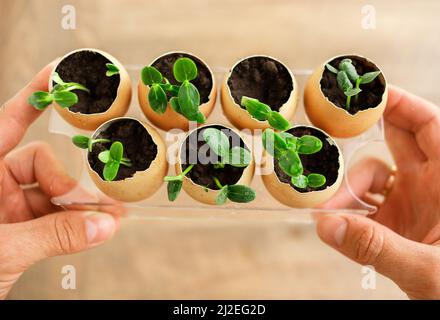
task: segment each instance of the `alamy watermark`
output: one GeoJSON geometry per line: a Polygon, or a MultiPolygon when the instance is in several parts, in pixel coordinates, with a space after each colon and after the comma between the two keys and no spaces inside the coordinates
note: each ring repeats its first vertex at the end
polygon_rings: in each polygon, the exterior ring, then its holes
{"type": "Polygon", "coordinates": [[[361,25],[362,29],[367,30],[372,30],[376,29],[376,8],[372,5],[363,5],[361,9],[361,14],[362,16],[361,21],[361,25]]]}
{"type": "Polygon", "coordinates": [[[74,290],[77,288],[76,281],[76,268],[72,265],[66,265],[62,267],[61,272],[64,276],[62,278],[61,283],[61,287],[66,290],[74,290]]]}
{"type": "Polygon", "coordinates": [[[76,10],[74,6],[72,5],[64,5],[61,10],[62,17],[61,21],[61,25],[62,29],[67,30],[75,30],[76,28],[76,10]]]}

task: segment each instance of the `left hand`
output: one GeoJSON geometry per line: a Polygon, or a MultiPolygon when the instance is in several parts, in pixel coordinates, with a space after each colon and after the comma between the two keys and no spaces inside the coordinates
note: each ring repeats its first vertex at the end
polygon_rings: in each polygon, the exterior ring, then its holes
{"type": "Polygon", "coordinates": [[[13,285],[24,271],[37,261],[54,255],[69,254],[90,248],[100,244],[112,237],[118,226],[118,210],[112,207],[113,214],[99,212],[83,211],[91,208],[82,208],[66,211],[50,202],[51,198],[65,194],[77,186],[77,182],[69,176],[62,165],[55,156],[48,144],[43,142],[34,142],[16,150],[11,151],[22,139],[28,127],[42,113],[28,104],[27,99],[36,90],[48,91],[48,78],[54,65],[48,65],[23,89],[3,106],[0,112],[0,299],[5,298],[13,285]]]}

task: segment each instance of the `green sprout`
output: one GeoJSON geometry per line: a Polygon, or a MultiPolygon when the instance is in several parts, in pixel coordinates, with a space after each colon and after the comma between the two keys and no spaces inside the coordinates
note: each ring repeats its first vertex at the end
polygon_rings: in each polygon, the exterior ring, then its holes
{"type": "Polygon", "coordinates": [[[111,63],[106,63],[106,69],[107,67],[106,76],[109,77],[110,77],[114,75],[119,74],[119,70],[118,67],[111,63]]]}
{"type": "Polygon", "coordinates": [[[163,76],[159,70],[152,66],[144,67],[141,73],[142,82],[150,87],[148,98],[149,103],[151,107],[156,113],[161,114],[165,113],[169,101],[172,109],[186,118],[191,121],[196,121],[203,124],[206,120],[204,115],[199,111],[200,101],[200,95],[198,89],[190,81],[196,79],[198,75],[197,67],[194,61],[189,58],[184,57],[176,60],[173,66],[173,73],[176,80],[181,85],[173,85],[163,76]],[[167,92],[171,97],[168,101],[167,92]]]}
{"type": "Polygon", "coordinates": [[[92,150],[93,145],[97,143],[107,143],[111,140],[102,138],[98,139],[92,139],[86,136],[78,135],[75,136],[71,138],[74,145],[82,149],[88,149],[90,153],[92,150]]]}
{"type": "Polygon", "coordinates": [[[123,157],[123,144],[118,141],[112,143],[110,150],[106,150],[99,153],[98,158],[104,165],[103,174],[105,181],[112,181],[116,178],[121,164],[128,167],[132,166],[131,160],[127,158],[123,157]]]}
{"type": "Polygon", "coordinates": [[[353,97],[354,95],[357,102],[358,98],[358,94],[363,90],[360,87],[361,84],[367,84],[372,82],[381,72],[379,71],[368,72],[362,75],[358,74],[355,67],[352,63],[351,59],[346,58],[342,60],[339,64],[339,70],[331,65],[326,63],[326,68],[332,73],[336,74],[338,86],[344,93],[346,96],[346,109],[349,110],[352,96],[353,97]]]}
{"type": "Polygon", "coordinates": [[[319,152],[322,148],[322,141],[317,137],[310,135],[304,135],[300,137],[296,137],[288,132],[275,133],[273,129],[266,129],[262,136],[263,146],[269,154],[278,160],[278,164],[282,171],[290,177],[293,185],[301,189],[309,188],[318,188],[326,183],[326,179],[323,175],[315,173],[308,174],[306,177],[304,174],[304,169],[299,154],[308,155],[319,152]]]}
{"type": "Polygon", "coordinates": [[[191,170],[194,166],[194,164],[192,164],[186,168],[182,173],[176,176],[165,176],[164,179],[165,182],[168,182],[167,187],[168,197],[169,201],[173,201],[177,198],[180,193],[181,189],[182,189],[183,179],[191,170]]]}
{"type": "Polygon", "coordinates": [[[241,100],[241,105],[245,107],[249,114],[255,119],[261,121],[267,121],[275,129],[283,131],[289,129],[290,125],[289,121],[284,118],[279,112],[271,110],[269,106],[261,102],[257,99],[252,98],[243,96],[241,100]]]}
{"type": "MultiPolygon", "coordinates": [[[[245,167],[249,165],[251,161],[251,154],[247,149],[239,147],[230,147],[229,139],[221,130],[214,128],[208,128],[203,131],[203,138],[210,148],[221,159],[217,163],[213,164],[214,168],[219,170],[223,169],[227,164],[235,167],[245,167]]],[[[213,177],[214,181],[220,190],[216,200],[216,204],[220,205],[225,203],[227,199],[236,202],[245,203],[253,201],[255,198],[255,191],[247,186],[241,185],[229,185],[223,186],[217,178],[213,177]]],[[[193,168],[195,164],[191,164],[180,174],[176,176],[166,176],[163,181],[168,182],[167,188],[169,201],[174,201],[177,197],[182,189],[183,179],[193,168]]],[[[209,188],[205,185],[204,189],[207,193],[209,188]]]]}
{"type": "Polygon", "coordinates": [[[41,91],[37,91],[33,93],[28,99],[28,103],[34,107],[39,110],[43,110],[49,105],[55,101],[60,107],[64,108],[68,108],[74,105],[78,102],[78,95],[70,91],[77,90],[81,90],[90,93],[89,89],[82,85],[74,82],[64,82],[60,77],[57,72],[54,72],[52,79],[56,84],[50,92],[41,91]]]}
{"type": "MultiPolygon", "coordinates": [[[[112,143],[109,150],[104,150],[98,154],[98,158],[104,165],[103,174],[105,181],[113,181],[116,177],[121,164],[128,167],[132,166],[131,160],[127,158],[123,157],[123,144],[118,141],[112,143]]],[[[93,139],[86,136],[77,135],[72,138],[73,144],[78,147],[82,149],[86,149],[91,152],[94,144],[99,143],[108,143],[112,140],[102,138],[98,139],[93,139]]]]}
{"type": "Polygon", "coordinates": [[[325,184],[326,179],[323,175],[313,173],[306,176],[303,174],[304,170],[299,154],[308,155],[313,154],[321,150],[322,146],[322,141],[318,138],[311,135],[303,135],[301,138],[284,131],[290,129],[290,123],[278,112],[274,111],[267,105],[254,98],[243,96],[240,104],[245,107],[249,114],[254,118],[261,121],[268,121],[272,128],[282,131],[281,133],[275,133],[273,129],[266,129],[262,135],[263,146],[269,153],[278,160],[278,163],[283,172],[289,176],[293,185],[299,188],[304,189],[308,187],[313,188],[318,188],[325,184]]]}
{"type": "Polygon", "coordinates": [[[228,164],[235,167],[247,167],[251,160],[251,154],[247,149],[236,146],[231,148],[228,137],[220,130],[213,128],[208,128],[203,131],[203,137],[205,141],[209,146],[212,151],[220,157],[220,161],[214,164],[214,168],[219,169],[224,168],[225,165],[228,164]]]}
{"type": "Polygon", "coordinates": [[[215,177],[212,178],[220,190],[216,198],[216,204],[221,205],[225,204],[228,198],[231,202],[243,203],[247,203],[253,201],[256,197],[256,192],[251,188],[247,186],[243,185],[222,185],[219,180],[215,177]]]}

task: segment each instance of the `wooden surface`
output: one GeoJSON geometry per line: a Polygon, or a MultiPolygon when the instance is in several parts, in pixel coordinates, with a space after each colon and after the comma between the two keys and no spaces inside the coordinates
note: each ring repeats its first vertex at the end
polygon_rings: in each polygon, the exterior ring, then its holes
{"type": "MultiPolygon", "coordinates": [[[[440,104],[438,85],[440,46],[438,42],[440,4],[437,0],[424,1],[370,1],[377,10],[377,30],[364,30],[361,26],[361,9],[364,1],[319,1],[256,0],[242,1],[231,0],[215,1],[152,1],[130,0],[106,1],[0,0],[0,7],[0,102],[4,102],[18,90],[47,62],[75,48],[94,47],[108,51],[127,65],[145,64],[164,52],[177,49],[192,52],[203,58],[212,66],[229,66],[245,55],[263,53],[277,57],[296,70],[312,68],[328,57],[341,53],[355,52],[367,56],[380,65],[388,80],[440,104]],[[77,30],[63,30],[60,25],[63,4],[71,4],[77,9],[77,30]]],[[[361,268],[322,244],[315,234],[313,225],[291,225],[276,223],[244,225],[224,225],[163,221],[124,220],[119,234],[108,244],[90,251],[66,257],[56,257],[37,264],[22,277],[11,293],[11,298],[69,299],[74,298],[357,298],[406,298],[390,280],[378,277],[376,290],[363,290],[361,268]],[[61,268],[68,263],[77,269],[78,289],[67,291],[61,288],[61,268]]],[[[48,117],[46,113],[30,130],[24,141],[47,137],[48,117]]],[[[65,148],[66,138],[56,136],[52,141],[56,148],[65,148]]],[[[66,150],[63,161],[68,162],[71,148],[66,150]]]]}

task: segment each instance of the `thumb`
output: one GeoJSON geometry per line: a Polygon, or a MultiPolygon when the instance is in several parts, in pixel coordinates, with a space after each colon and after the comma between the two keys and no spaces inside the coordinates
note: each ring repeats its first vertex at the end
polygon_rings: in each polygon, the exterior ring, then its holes
{"type": "Polygon", "coordinates": [[[11,263],[14,263],[22,269],[16,271],[22,271],[32,264],[42,259],[53,256],[78,252],[95,246],[102,243],[112,237],[116,229],[117,223],[114,217],[108,214],[96,212],[67,211],[65,212],[50,214],[37,219],[19,223],[2,225],[0,234],[1,238],[5,240],[2,245],[3,253],[7,252],[7,256],[11,258],[11,263]]]}
{"type": "Polygon", "coordinates": [[[322,240],[354,261],[363,265],[371,265],[380,273],[390,278],[404,291],[412,298],[440,297],[440,282],[437,278],[440,271],[440,248],[408,240],[382,225],[372,220],[362,216],[346,215],[322,215],[317,217],[317,232],[322,240]]]}

